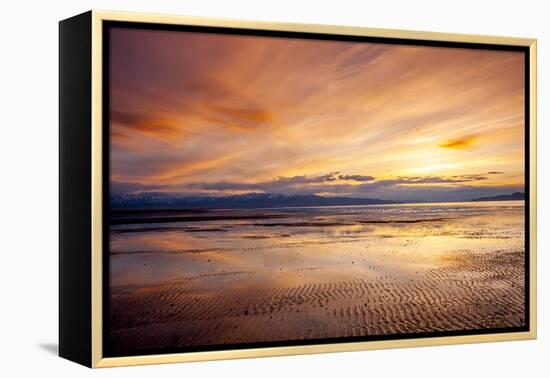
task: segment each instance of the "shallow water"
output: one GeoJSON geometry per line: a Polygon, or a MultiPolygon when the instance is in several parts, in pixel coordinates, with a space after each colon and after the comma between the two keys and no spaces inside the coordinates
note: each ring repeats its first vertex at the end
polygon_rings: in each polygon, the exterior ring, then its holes
{"type": "Polygon", "coordinates": [[[524,201],[519,201],[265,209],[152,212],[116,214],[110,233],[111,341],[115,350],[124,351],[135,349],[328,337],[521,326],[524,322],[522,289],[524,282],[524,201]],[[346,310],[356,315],[345,315],[346,310]],[[247,324],[246,331],[240,325],[247,324]]]}

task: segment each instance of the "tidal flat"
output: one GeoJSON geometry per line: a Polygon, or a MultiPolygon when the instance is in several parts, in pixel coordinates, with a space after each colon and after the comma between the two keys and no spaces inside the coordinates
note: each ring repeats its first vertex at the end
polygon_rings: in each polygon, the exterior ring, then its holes
{"type": "Polygon", "coordinates": [[[230,210],[152,211],[118,213],[111,217],[109,266],[108,335],[113,354],[121,354],[146,350],[363,336],[394,335],[523,327],[525,322],[525,210],[523,201],[503,201],[390,205],[230,210]]]}

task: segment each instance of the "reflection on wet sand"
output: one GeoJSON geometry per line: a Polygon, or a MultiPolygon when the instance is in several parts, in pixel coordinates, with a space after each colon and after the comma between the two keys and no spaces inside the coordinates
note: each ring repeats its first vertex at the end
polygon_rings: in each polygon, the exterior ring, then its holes
{"type": "Polygon", "coordinates": [[[189,214],[144,213],[118,216],[110,228],[110,338],[114,353],[127,353],[137,350],[239,343],[511,327],[524,326],[524,202],[501,202],[241,210],[215,210],[189,214]],[[164,217],[172,217],[173,221],[158,221],[164,217]]]}

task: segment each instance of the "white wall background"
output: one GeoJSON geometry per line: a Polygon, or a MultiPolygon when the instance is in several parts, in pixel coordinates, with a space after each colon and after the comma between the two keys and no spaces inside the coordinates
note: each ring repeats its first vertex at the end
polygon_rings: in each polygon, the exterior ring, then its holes
{"type": "Polygon", "coordinates": [[[242,377],[255,375],[264,377],[319,376],[406,376],[437,377],[494,376],[498,377],[549,376],[550,332],[548,325],[549,261],[547,255],[550,206],[548,197],[549,179],[545,172],[545,164],[550,157],[548,124],[550,100],[550,28],[546,1],[468,0],[453,1],[403,0],[354,1],[244,0],[161,0],[79,1],[20,1],[3,2],[0,39],[0,85],[2,96],[0,127],[1,200],[0,217],[0,299],[0,374],[5,377],[32,376],[83,376],[182,377],[201,376],[242,377]],[[533,341],[375,351],[275,358],[123,368],[92,371],[56,357],[57,339],[58,155],[58,86],[58,21],[93,8],[306,23],[318,23],[465,33],[535,37],[539,39],[538,80],[539,142],[539,340],[533,341]]]}

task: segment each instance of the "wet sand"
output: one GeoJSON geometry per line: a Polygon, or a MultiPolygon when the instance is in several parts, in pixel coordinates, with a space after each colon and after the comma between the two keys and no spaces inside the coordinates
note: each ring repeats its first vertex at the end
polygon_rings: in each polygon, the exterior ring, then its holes
{"type": "Polygon", "coordinates": [[[524,214],[523,201],[515,202],[446,204],[407,206],[402,205],[303,209],[212,212],[206,215],[209,219],[195,222],[119,222],[111,227],[110,286],[110,343],[114,353],[130,353],[137,350],[256,342],[449,331],[518,327],[525,325],[524,214]]]}

